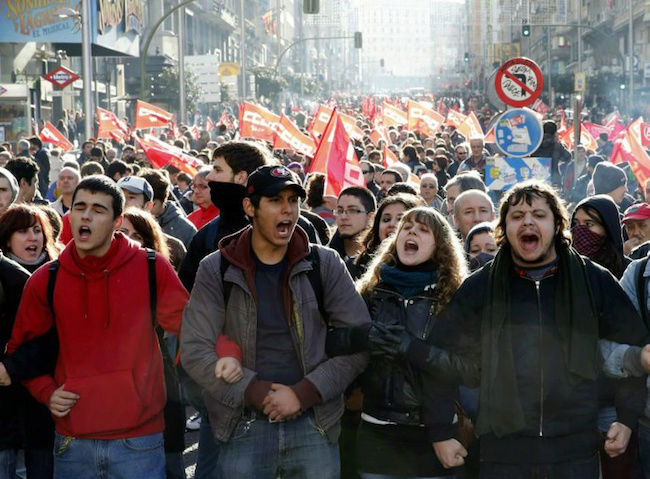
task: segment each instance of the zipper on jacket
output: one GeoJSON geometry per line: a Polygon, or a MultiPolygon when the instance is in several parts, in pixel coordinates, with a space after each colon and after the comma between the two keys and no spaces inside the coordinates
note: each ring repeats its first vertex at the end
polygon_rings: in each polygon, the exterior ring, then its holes
{"type": "Polygon", "coordinates": [[[544,409],[543,405],[544,399],[544,375],[543,352],[543,329],[541,308],[540,287],[540,280],[535,280],[539,328],[539,343],[540,377],[540,407],[539,430],[539,437],[543,437],[543,427],[544,409]]]}

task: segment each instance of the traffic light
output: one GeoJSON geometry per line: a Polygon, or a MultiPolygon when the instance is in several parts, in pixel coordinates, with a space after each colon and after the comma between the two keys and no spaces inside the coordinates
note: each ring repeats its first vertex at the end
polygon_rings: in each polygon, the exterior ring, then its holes
{"type": "Polygon", "coordinates": [[[385,64],[384,60],[382,57],[380,60],[380,67],[383,68],[385,64]]]}
{"type": "Polygon", "coordinates": [[[319,12],[319,0],[303,0],[303,13],[306,14],[318,14],[319,12]]]}
{"type": "Polygon", "coordinates": [[[522,37],[530,37],[531,31],[530,25],[529,24],[525,24],[523,25],[522,26],[522,37]]]}
{"type": "Polygon", "coordinates": [[[354,35],[354,47],[361,50],[363,42],[362,37],[362,32],[355,32],[354,35]]]}
{"type": "Polygon", "coordinates": [[[465,52],[464,57],[464,62],[469,63],[470,59],[470,55],[469,52],[465,52]]]}

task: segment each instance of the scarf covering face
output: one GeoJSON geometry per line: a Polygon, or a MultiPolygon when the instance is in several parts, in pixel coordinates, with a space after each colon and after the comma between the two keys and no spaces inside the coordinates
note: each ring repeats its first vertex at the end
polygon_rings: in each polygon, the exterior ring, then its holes
{"type": "Polygon", "coordinates": [[[584,225],[576,225],[571,228],[572,240],[573,247],[577,250],[577,252],[592,259],[596,254],[604,245],[607,238],[604,236],[597,234],[590,230],[588,226],[584,225]]]}
{"type": "MultiPolygon", "coordinates": [[[[478,435],[492,433],[499,437],[519,432],[526,426],[518,392],[515,363],[512,348],[512,324],[510,320],[510,278],[513,273],[513,264],[510,248],[505,246],[498,252],[490,269],[488,284],[488,299],[483,315],[481,329],[481,386],[477,429],[478,435]]],[[[598,346],[598,325],[596,309],[593,303],[584,261],[574,249],[558,248],[558,269],[554,292],[554,319],[563,345],[571,381],[576,383],[584,379],[595,380],[599,371],[598,346]]]]}

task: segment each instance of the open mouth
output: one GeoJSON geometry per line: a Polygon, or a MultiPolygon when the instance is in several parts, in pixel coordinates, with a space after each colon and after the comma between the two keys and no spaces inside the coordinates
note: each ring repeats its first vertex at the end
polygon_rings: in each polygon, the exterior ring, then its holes
{"type": "Polygon", "coordinates": [[[532,233],[528,233],[520,236],[520,240],[522,247],[524,251],[533,251],[537,249],[539,242],[539,238],[537,234],[532,233]]]}
{"type": "Polygon", "coordinates": [[[36,254],[37,250],[38,249],[36,245],[30,245],[25,248],[25,251],[29,253],[36,254]]]}
{"type": "Polygon", "coordinates": [[[290,234],[292,226],[292,222],[287,220],[288,221],[283,221],[277,224],[277,230],[280,237],[288,237],[290,234]]]}
{"type": "Polygon", "coordinates": [[[91,233],[91,231],[89,227],[85,226],[81,226],[79,229],[79,238],[82,240],[86,240],[90,237],[91,233]]]}
{"type": "Polygon", "coordinates": [[[404,245],[404,248],[405,252],[416,252],[419,250],[419,246],[415,241],[411,240],[407,240],[404,245]]]}

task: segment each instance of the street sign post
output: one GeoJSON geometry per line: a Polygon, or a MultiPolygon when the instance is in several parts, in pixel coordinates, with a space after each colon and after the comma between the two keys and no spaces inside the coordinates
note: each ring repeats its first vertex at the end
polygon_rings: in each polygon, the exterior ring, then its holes
{"type": "Polygon", "coordinates": [[[505,112],[496,120],[494,133],[498,149],[507,157],[516,157],[521,158],[531,156],[539,147],[543,138],[543,130],[542,125],[538,117],[532,110],[525,108],[515,108],[505,112]]]}
{"type": "Polygon", "coordinates": [[[499,68],[495,77],[495,89],[498,96],[504,103],[512,107],[522,107],[532,104],[542,93],[544,84],[542,71],[534,61],[524,57],[519,57],[508,60],[499,68]]]}
{"type": "Polygon", "coordinates": [[[47,74],[42,77],[49,81],[53,84],[59,88],[64,88],[75,81],[81,77],[76,73],[62,66],[59,66],[54,70],[47,74]]]}

